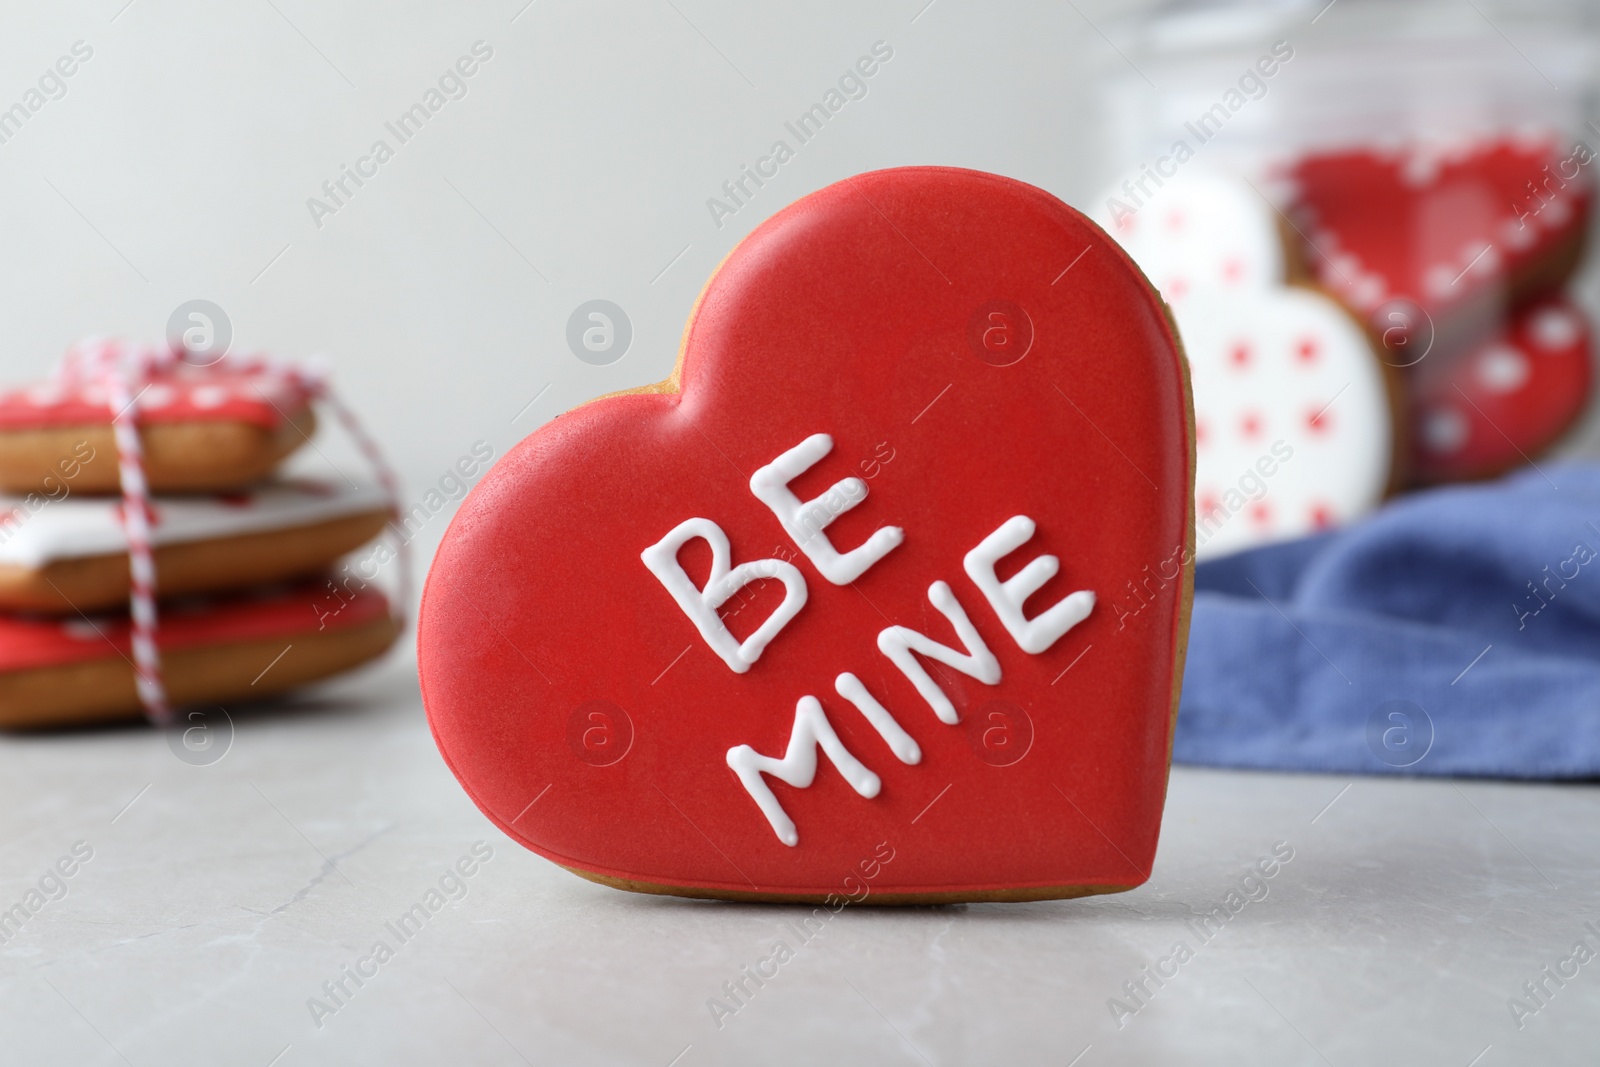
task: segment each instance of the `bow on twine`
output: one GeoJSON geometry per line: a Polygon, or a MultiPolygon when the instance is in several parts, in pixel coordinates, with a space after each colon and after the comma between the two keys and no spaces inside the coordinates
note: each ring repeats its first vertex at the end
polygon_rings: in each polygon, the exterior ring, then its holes
{"type": "MultiPolygon", "coordinates": [[[[113,339],[91,338],[77,343],[64,357],[55,374],[56,384],[69,388],[100,387],[105,390],[117,453],[123,506],[120,510],[129,549],[131,638],[137,695],[148,719],[158,725],[170,725],[174,717],[163,680],[157,637],[159,625],[156,597],[156,574],[150,531],[152,513],[139,428],[139,401],[144,391],[159,376],[181,366],[202,372],[213,364],[199,365],[185,361],[183,350],[163,349],[113,339]]],[[[229,371],[244,375],[272,375],[297,384],[311,400],[326,404],[355,442],[390,500],[391,519],[399,519],[399,483],[375,441],[329,386],[324,368],[276,361],[256,352],[227,357],[229,371]]],[[[400,535],[397,550],[399,569],[397,592],[390,609],[397,625],[403,628],[410,597],[410,562],[408,541],[400,535]]]]}

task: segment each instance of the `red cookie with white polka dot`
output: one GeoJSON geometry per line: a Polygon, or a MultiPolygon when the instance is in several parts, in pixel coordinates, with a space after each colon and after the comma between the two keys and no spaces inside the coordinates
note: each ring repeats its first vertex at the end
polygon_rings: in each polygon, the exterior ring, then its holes
{"type": "Polygon", "coordinates": [[[1325,152],[1303,157],[1285,170],[1288,211],[1305,237],[1304,266],[1314,277],[1382,331],[1395,324],[1384,311],[1399,300],[1418,306],[1448,347],[1499,318],[1507,307],[1564,283],[1580,260],[1593,201],[1592,152],[1580,143],[1569,147],[1552,135],[1529,134],[1412,144],[1404,149],[1363,148],[1325,152]]]}
{"type": "Polygon", "coordinates": [[[1181,172],[1144,198],[1113,190],[1097,218],[1133,257],[1169,303],[1190,363],[1196,419],[1196,547],[1199,560],[1262,544],[1307,535],[1354,520],[1376,507],[1396,480],[1398,402],[1391,379],[1361,325],[1322,291],[1285,283],[1288,260],[1274,210],[1246,181],[1199,170],[1181,172]]]}
{"type": "MultiPolygon", "coordinates": [[[[153,493],[227,491],[261,480],[315,431],[310,391],[299,379],[267,369],[232,370],[221,367],[193,367],[178,361],[157,371],[135,399],[147,481],[153,493]]],[[[89,493],[117,492],[120,482],[111,420],[119,415],[104,383],[65,376],[32,386],[0,392],[0,492],[50,492],[67,477],[74,491],[89,493]]]]}
{"type": "Polygon", "coordinates": [[[1587,404],[1593,384],[1589,325],[1579,310],[1562,297],[1548,297],[1516,313],[1503,328],[1478,345],[1450,358],[1422,360],[1411,375],[1411,403],[1413,411],[1414,473],[1419,482],[1441,482],[1490,477],[1527,462],[1554,443],[1578,419],[1587,404]]]}

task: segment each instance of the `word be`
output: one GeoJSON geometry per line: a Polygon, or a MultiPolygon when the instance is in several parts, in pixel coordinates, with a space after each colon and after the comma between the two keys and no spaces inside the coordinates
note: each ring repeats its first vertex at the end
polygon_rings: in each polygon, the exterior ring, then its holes
{"type": "MultiPolygon", "coordinates": [[[[853,481],[846,481],[839,484],[808,505],[808,513],[801,520],[802,527],[808,536],[816,533],[844,511],[854,507],[866,490],[856,493],[853,481]]],[[[876,478],[898,453],[885,440],[875,446],[872,454],[859,462],[858,466],[867,481],[876,478]]],[[[719,608],[719,613],[725,622],[734,618],[756,598],[747,583],[734,594],[739,602],[731,609],[719,608]]],[[[795,549],[784,546],[778,546],[773,549],[772,558],[791,564],[796,557],[795,549]]]]}
{"type": "MultiPolygon", "coordinates": [[[[395,138],[397,146],[405,144],[419,133],[425,124],[449,102],[462,99],[469,93],[467,80],[478,72],[480,63],[487,63],[494,55],[493,47],[479,39],[470,48],[471,56],[463,55],[437,79],[437,88],[428,87],[419,103],[415,103],[393,122],[385,122],[385,127],[395,138]]],[[[321,184],[326,201],[315,196],[307,198],[306,205],[315,226],[320,230],[325,216],[336,215],[365,183],[364,179],[373,179],[379,172],[379,167],[394,158],[396,151],[384,138],[372,142],[368,154],[358,158],[353,166],[341,164],[339,175],[321,184]]]]}
{"type": "Polygon", "coordinates": [[[1216,137],[1226,123],[1250,101],[1262,99],[1269,91],[1265,79],[1271,78],[1294,57],[1294,49],[1287,41],[1279,40],[1271,46],[1271,55],[1260,55],[1253,68],[1247,68],[1238,80],[1238,88],[1228,88],[1220,100],[1191,122],[1184,122],[1184,129],[1196,139],[1192,147],[1186,137],[1178,137],[1168,154],[1160,157],[1153,163],[1141,163],[1139,176],[1123,181],[1122,190],[1132,204],[1113,196],[1107,199],[1107,211],[1114,222],[1120,224],[1137,213],[1154,194],[1146,184],[1153,181],[1158,190],[1164,183],[1163,179],[1175,178],[1179,166],[1193,158],[1197,147],[1216,137]]]}
{"type": "MultiPolygon", "coordinates": [[[[737,600],[732,607],[728,607],[726,602],[717,609],[725,624],[735,618],[747,607],[759,598],[751,591],[752,587],[748,584],[743,586],[730,597],[730,601],[737,600]]],[[[775,547],[771,558],[787,563],[792,563],[797,556],[795,549],[780,545],[775,547]]]]}
{"type": "MultiPolygon", "coordinates": [[[[885,841],[876,846],[873,854],[856,865],[861,877],[852,872],[843,879],[844,894],[829,893],[824,902],[827,908],[814,908],[809,916],[784,924],[795,936],[798,946],[803,947],[821,933],[833,916],[850,904],[864,901],[870,893],[870,883],[895,856],[895,850],[885,841]]],[[[771,945],[769,953],[751,965],[742,965],[739,977],[724,982],[721,988],[726,1000],[711,996],[706,1003],[713,1022],[720,1031],[726,1021],[748,1005],[754,994],[777,976],[782,966],[796,957],[797,950],[781,939],[771,945]]]]}
{"type": "MultiPolygon", "coordinates": [[[[1270,893],[1269,880],[1277,875],[1295,856],[1295,849],[1283,840],[1273,844],[1271,855],[1260,859],[1223,898],[1222,902],[1195,920],[1186,920],[1185,924],[1201,948],[1216,937],[1227,923],[1250,903],[1257,903],[1266,899],[1270,893]]],[[[1122,989],[1128,1001],[1108,997],[1107,1008],[1119,1029],[1149,1004],[1158,990],[1179,974],[1181,967],[1195,957],[1197,950],[1186,940],[1178,940],[1165,955],[1142,967],[1140,976],[1124,982],[1122,989]]]]}
{"type": "MultiPolygon", "coordinates": [[[[864,488],[857,493],[852,480],[845,480],[811,502],[801,524],[808,536],[817,532],[839,514],[855,506],[864,494],[864,488]]],[[[891,447],[886,458],[881,451],[887,447],[887,442],[881,442],[876,448],[873,456],[859,462],[859,466],[867,480],[874,479],[897,454],[891,447]]],[[[717,609],[724,622],[735,617],[757,597],[750,592],[751,584],[740,586],[730,599],[737,598],[739,602],[731,609],[726,609],[726,602],[717,609]]],[[[797,549],[779,544],[773,548],[770,558],[779,562],[792,564],[797,557],[797,549]]]]}
{"type": "Polygon", "coordinates": [[[69,891],[68,881],[95,855],[92,846],[81,840],[72,845],[69,853],[61,856],[38,879],[35,887],[29,888],[20,901],[0,914],[0,944],[8,943],[19,934],[25,923],[50,903],[65,898],[69,891]]]}
{"type": "Polygon", "coordinates": [[[325,1000],[314,996],[307,999],[306,1005],[317,1028],[323,1028],[325,1018],[334,1015],[349,1003],[354,993],[379,973],[380,968],[395,957],[397,948],[411,941],[448,902],[455,903],[465,898],[470,890],[466,879],[473,877],[494,855],[493,847],[481,839],[438,879],[436,888],[430,887],[424,895],[396,920],[386,923],[383,928],[397,941],[394,948],[383,938],[376,940],[368,954],[357,959],[353,965],[344,965],[336,977],[322,983],[325,1000]]]}
{"type": "MultiPolygon", "coordinates": [[[[733,566],[728,536],[718,524],[702,516],[686,519],[640,556],[715,653],[736,673],[748,672],[772,639],[800,612],[809,597],[806,579],[795,564],[772,557],[733,566]],[[728,629],[718,609],[743,587],[761,579],[776,579],[784,585],[784,599],[742,643],[728,629]],[[705,586],[697,587],[678,561],[679,550],[693,539],[705,540],[713,555],[705,586]]],[[[802,502],[788,486],[832,451],[833,437],[817,432],[751,475],[749,488],[772,511],[788,536],[827,582],[848,586],[905,540],[901,527],[879,527],[858,547],[840,553],[824,532],[838,515],[859,505],[867,496],[866,484],[855,476],[833,484],[820,498],[802,502]]],[[[1023,614],[1023,603],[1061,570],[1058,557],[1040,554],[1005,582],[996,575],[996,564],[1033,538],[1037,527],[1030,517],[1016,514],[964,555],[963,567],[1017,646],[1029,654],[1041,654],[1093,611],[1095,593],[1079,589],[1030,620],[1023,614]]],[[[798,845],[798,831],[762,775],[771,775],[800,790],[813,784],[821,749],[859,796],[870,799],[878,795],[882,781],[844,747],[816,696],[800,696],[789,741],[782,757],[765,756],[746,744],[729,749],[725,759],[784,845],[798,845]]],[[[889,626],[877,634],[877,649],[905,676],[943,724],[955,726],[961,721],[953,704],[916,656],[932,659],[992,687],[1001,683],[1002,669],[947,583],[936,579],[928,589],[929,602],[950,623],[964,648],[959,651],[905,626],[889,626]]],[[[920,763],[921,748],[855,674],[846,670],[834,679],[835,692],[859,711],[902,764],[920,763]]]]}
{"type": "Polygon", "coordinates": [[[20,132],[24,123],[43,108],[47,102],[63,98],[68,92],[66,78],[70,78],[78,71],[80,63],[86,63],[94,54],[93,47],[80,39],[70,46],[70,55],[59,56],[52,68],[48,68],[37,80],[37,88],[27,88],[19,102],[0,112],[0,144],[7,143],[20,132]]]}
{"type": "Polygon", "coordinates": [[[76,478],[81,471],[82,465],[92,461],[96,454],[95,449],[84,440],[73,446],[72,455],[58,461],[54,470],[47,473],[41,482],[45,493],[30,492],[9,510],[0,513],[0,544],[7,542],[24,523],[48,504],[66,499],[70,494],[70,487],[67,483],[76,478]]]}
{"type": "MultiPolygon", "coordinates": [[[[785,122],[784,126],[801,147],[821,132],[824,125],[850,101],[863,99],[868,93],[868,80],[895,55],[893,48],[881,39],[871,46],[871,55],[863,55],[839,77],[836,88],[829,87],[820,101],[801,113],[794,122],[785,122]]],[[[797,152],[781,137],[770,146],[768,154],[760,157],[752,165],[741,165],[739,175],[723,183],[721,190],[726,199],[714,196],[707,199],[706,205],[716,227],[721,230],[724,218],[737,214],[766,183],[762,180],[776,178],[781,166],[794,158],[797,152]]]]}
{"type": "MultiPolygon", "coordinates": [[[[1585,938],[1581,938],[1573,945],[1569,954],[1557,960],[1553,966],[1548,964],[1541,969],[1535,979],[1523,982],[1522,991],[1527,996],[1527,1001],[1513,997],[1507,998],[1507,1007],[1518,1030],[1525,1028],[1527,1018],[1538,1014],[1570,980],[1577,978],[1581,968],[1596,957],[1596,952],[1585,938]],[[1552,982],[1556,989],[1549,988],[1552,982]]],[[[1585,922],[1585,929],[1600,940],[1600,931],[1593,922],[1585,922]]]]}
{"type": "MultiPolygon", "coordinates": [[[[1582,567],[1596,558],[1596,550],[1585,541],[1579,540],[1575,544],[1571,555],[1556,565],[1556,573],[1552,574],[1550,564],[1541,569],[1544,577],[1537,588],[1532,580],[1526,583],[1531,595],[1523,599],[1535,601],[1537,606],[1525,609],[1515,602],[1511,605],[1519,623],[1519,631],[1525,628],[1528,619],[1536,616],[1555,599],[1557,593],[1566,587],[1567,582],[1575,579],[1580,575],[1582,567]],[[1542,587],[1545,596],[1539,595],[1542,587]],[[1555,588],[1550,587],[1552,582],[1556,583],[1555,588]]],[[[1599,536],[1600,531],[1591,521],[1585,525],[1599,536]]]]}

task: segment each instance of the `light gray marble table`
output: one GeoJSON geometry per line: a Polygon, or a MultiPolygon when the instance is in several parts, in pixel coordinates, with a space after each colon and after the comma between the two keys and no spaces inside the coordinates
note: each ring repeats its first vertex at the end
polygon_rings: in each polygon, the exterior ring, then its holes
{"type": "Polygon", "coordinates": [[[846,908],[803,945],[788,928],[806,909],[645,898],[586,883],[507,841],[476,811],[436,755],[408,663],[400,656],[283,708],[241,715],[227,755],[208,766],[180,762],[161,735],[145,729],[0,739],[0,909],[31,899],[40,905],[0,947],[0,1062],[22,1064],[243,1065],[380,1063],[677,1065],[775,1063],[1034,1064],[1205,1063],[1473,1065],[1595,1063],[1600,1045],[1600,963],[1572,959],[1575,942],[1600,950],[1600,791],[1592,788],[1175,770],[1157,864],[1149,884],[1127,894],[1053,903],[902,909],[846,908]],[[1280,841],[1293,853],[1228,920],[1200,923],[1280,841]],[[723,990],[783,938],[795,951],[773,977],[735,1002],[723,990]],[[400,932],[392,924],[433,889],[457,898],[400,932]],[[482,840],[470,877],[440,880],[482,840]],[[395,950],[385,961],[369,955],[379,940],[395,950]],[[1544,982],[1535,1001],[1523,983],[1544,982]]]}

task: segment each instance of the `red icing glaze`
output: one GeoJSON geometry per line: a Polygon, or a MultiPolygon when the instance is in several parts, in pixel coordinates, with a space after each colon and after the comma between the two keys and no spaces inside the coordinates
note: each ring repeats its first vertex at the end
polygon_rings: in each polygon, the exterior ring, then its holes
{"type": "MultiPolygon", "coordinates": [[[[823,189],[780,212],[743,241],[711,280],[685,334],[681,393],[610,396],[572,411],[525,439],[481,481],[450,526],[429,575],[417,639],[424,698],[438,747],[477,804],[505,832],[548,859],[614,878],[728,893],[827,895],[887,841],[895,856],[871,881],[872,893],[976,894],[1070,886],[1128,887],[1146,880],[1154,856],[1168,770],[1176,673],[1186,631],[1184,546],[1189,533],[1193,460],[1182,362],[1158,299],[1119,248],[1079,214],[1040,190],[992,174],[911,167],[865,175],[823,189]],[[639,556],[681,522],[703,515],[728,533],[734,565],[774,555],[794,559],[810,598],[746,673],[736,674],[711,649],[639,556]],[[851,475],[869,479],[867,497],[826,529],[838,550],[852,550],[883,525],[903,527],[906,539],[846,588],[827,582],[748,487],[756,470],[818,432],[832,435],[835,448],[793,484],[802,500],[851,475]],[[1099,597],[1090,615],[1039,655],[1021,650],[962,566],[963,555],[1017,514],[1037,520],[1037,534],[997,566],[1003,579],[1043,552],[1060,556],[1062,570],[1026,603],[1030,618],[1083,588],[1099,597]],[[725,759],[735,745],[782,757],[803,695],[816,696],[846,749],[883,780],[876,797],[858,796],[825,754],[809,788],[763,779],[798,829],[798,845],[784,845],[725,759]],[[879,631],[900,623],[959,649],[961,642],[927,598],[934,581],[945,580],[1003,671],[995,687],[934,663],[930,671],[965,721],[947,726],[876,646],[879,631]],[[905,765],[833,684],[846,670],[855,673],[922,749],[921,763],[905,765]],[[1031,324],[1031,345],[1021,359],[973,350],[987,323],[1014,330],[1018,308],[1031,324]]],[[[721,609],[741,640],[780,602],[781,586],[767,581],[746,607],[721,609]]],[[[696,585],[705,584],[708,552],[697,540],[679,555],[696,585]]]]}
{"type": "MultiPolygon", "coordinates": [[[[286,588],[271,588],[250,596],[175,601],[162,606],[157,644],[163,652],[236,643],[319,630],[351,627],[383,617],[390,611],[385,596],[373,589],[345,593],[342,602],[325,585],[313,582],[286,588]]],[[[0,615],[0,671],[21,671],[130,655],[130,626],[126,615],[57,619],[0,615]]]]}
{"type": "Polygon", "coordinates": [[[1490,476],[1527,461],[1553,443],[1583,413],[1592,385],[1589,326],[1580,310],[1562,298],[1542,300],[1517,313],[1503,330],[1482,343],[1454,357],[1427,358],[1412,371],[1411,407],[1416,475],[1423,481],[1446,481],[1490,476]]]}
{"type": "Polygon", "coordinates": [[[1318,280],[1365,314],[1393,299],[1410,299],[1438,321],[1483,299],[1502,299],[1510,277],[1537,268],[1586,227],[1593,197],[1590,169],[1567,160],[1552,142],[1535,144],[1496,139],[1442,159],[1413,154],[1343,151],[1305,157],[1288,170],[1297,191],[1290,213],[1312,244],[1305,255],[1318,280]]]}
{"type": "MultiPolygon", "coordinates": [[[[137,400],[141,423],[167,423],[193,421],[240,421],[275,430],[307,405],[311,398],[305,386],[291,377],[274,372],[238,373],[223,364],[202,368],[180,364],[158,373],[137,400]]],[[[67,384],[49,381],[0,393],[0,431],[111,423],[112,415],[104,387],[91,382],[67,384]]]]}

